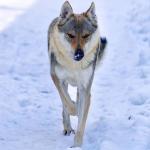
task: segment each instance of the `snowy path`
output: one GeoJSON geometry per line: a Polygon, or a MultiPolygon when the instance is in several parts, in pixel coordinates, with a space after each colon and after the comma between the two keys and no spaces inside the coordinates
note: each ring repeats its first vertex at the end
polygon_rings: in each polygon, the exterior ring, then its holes
{"type": "MultiPolygon", "coordinates": [[[[150,150],[150,59],[150,13],[149,15],[150,4],[149,0],[127,0],[127,2],[116,0],[110,1],[100,0],[95,0],[97,11],[99,18],[99,23],[101,27],[102,34],[107,36],[109,44],[107,49],[107,53],[102,65],[96,73],[92,89],[92,101],[86,128],[84,143],[82,149],[85,150],[150,150]]],[[[73,140],[73,136],[69,137],[63,137],[62,132],[61,103],[57,92],[49,76],[49,65],[47,53],[47,29],[50,22],[59,12],[62,2],[61,0],[54,1],[46,0],[43,1],[37,0],[27,9],[23,10],[24,14],[19,15],[10,23],[2,17],[0,21],[7,22],[5,26],[0,24],[1,28],[0,37],[0,150],[64,150],[72,144],[73,140]]],[[[82,1],[73,0],[71,3],[76,12],[80,12],[87,9],[90,4],[90,0],[82,1]]],[[[7,7],[2,7],[0,2],[0,12],[7,7]]],[[[10,13],[4,15],[8,17],[10,13]]]]}

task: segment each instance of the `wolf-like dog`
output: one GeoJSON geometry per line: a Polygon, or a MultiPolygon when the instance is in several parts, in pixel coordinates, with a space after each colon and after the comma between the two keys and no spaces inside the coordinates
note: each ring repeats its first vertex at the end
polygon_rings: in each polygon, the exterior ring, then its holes
{"type": "Polygon", "coordinates": [[[92,1],[90,8],[86,12],[79,14],[74,14],[71,6],[67,0],[62,6],[60,16],[53,20],[49,27],[48,34],[48,50],[50,61],[50,73],[53,81],[59,93],[62,103],[63,107],[63,111],[62,115],[63,117],[64,135],[70,135],[70,133],[75,133],[74,142],[73,147],[79,147],[82,145],[85,126],[89,109],[91,96],[91,87],[94,75],[95,69],[101,59],[103,55],[106,44],[107,43],[106,38],[101,38],[100,35],[98,26],[97,19],[95,12],[95,5],[92,1]],[[77,98],[76,103],[72,100],[68,92],[68,84],[72,85],[77,87],[77,98]],[[78,118],[78,123],[76,132],[72,129],[70,119],[70,115],[76,115],[78,118]]]}

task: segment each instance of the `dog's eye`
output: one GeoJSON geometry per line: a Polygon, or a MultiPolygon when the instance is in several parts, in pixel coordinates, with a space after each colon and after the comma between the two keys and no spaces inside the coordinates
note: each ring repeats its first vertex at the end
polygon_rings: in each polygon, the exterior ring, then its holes
{"type": "Polygon", "coordinates": [[[86,34],[81,37],[85,39],[87,38],[91,35],[90,34],[86,34]]]}
{"type": "Polygon", "coordinates": [[[75,35],[68,33],[67,32],[68,37],[72,39],[75,38],[75,35]]]}

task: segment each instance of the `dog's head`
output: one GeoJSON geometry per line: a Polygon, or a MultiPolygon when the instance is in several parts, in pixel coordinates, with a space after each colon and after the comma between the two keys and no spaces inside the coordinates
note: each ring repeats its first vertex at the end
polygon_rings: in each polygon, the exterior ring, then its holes
{"type": "Polygon", "coordinates": [[[67,0],[63,5],[61,11],[59,18],[58,27],[59,33],[60,31],[61,41],[64,46],[66,51],[71,55],[74,60],[79,61],[83,58],[85,54],[95,46],[95,42],[99,39],[99,34],[98,29],[97,18],[95,12],[95,5],[92,1],[92,3],[90,7],[86,12],[79,14],[74,14],[71,6],[67,0]]]}

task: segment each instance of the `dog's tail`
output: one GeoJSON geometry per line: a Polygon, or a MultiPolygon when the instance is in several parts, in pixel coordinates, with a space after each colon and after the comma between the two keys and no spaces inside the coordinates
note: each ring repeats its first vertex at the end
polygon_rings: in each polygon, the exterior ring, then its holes
{"type": "Polygon", "coordinates": [[[105,49],[107,44],[107,40],[106,37],[101,37],[100,40],[100,44],[101,42],[100,46],[100,50],[103,51],[105,50],[103,49],[105,49]]]}
{"type": "Polygon", "coordinates": [[[104,55],[107,44],[108,43],[106,37],[100,37],[100,42],[97,55],[97,66],[99,63],[99,61],[100,63],[104,55]]]}

